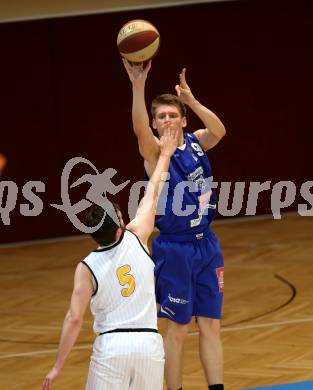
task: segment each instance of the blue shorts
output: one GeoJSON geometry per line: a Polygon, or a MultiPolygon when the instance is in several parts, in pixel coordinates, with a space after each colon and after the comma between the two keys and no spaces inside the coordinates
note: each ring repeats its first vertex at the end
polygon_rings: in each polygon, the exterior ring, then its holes
{"type": "Polygon", "coordinates": [[[224,290],[224,262],[220,246],[218,240],[213,232],[209,228],[205,232],[195,235],[160,235],[152,242],[152,255],[156,263],[155,273],[156,277],[156,294],[157,302],[161,305],[157,316],[166,318],[181,324],[186,324],[190,322],[193,316],[199,316],[217,319],[221,318],[223,296],[224,290]]]}

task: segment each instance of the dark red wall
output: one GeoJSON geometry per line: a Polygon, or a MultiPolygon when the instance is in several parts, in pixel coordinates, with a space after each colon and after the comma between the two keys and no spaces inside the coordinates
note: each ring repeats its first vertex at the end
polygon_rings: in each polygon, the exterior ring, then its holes
{"type": "MultiPolygon", "coordinates": [[[[43,213],[36,217],[20,216],[19,204],[26,202],[20,195],[15,210],[10,213],[11,224],[5,227],[0,221],[0,242],[7,242],[75,234],[75,230],[62,212],[52,208],[49,203],[60,203],[60,175],[65,164],[71,157],[80,156],[87,158],[101,171],[113,166],[118,172],[116,184],[130,178],[133,182],[142,178],[142,166],[131,124],[131,88],[116,48],[116,38],[119,28],[127,21],[134,18],[148,19],[158,27],[162,38],[160,51],[153,63],[148,83],[147,96],[148,102],[158,93],[173,92],[181,67],[187,67],[188,81],[198,99],[218,114],[226,125],[228,132],[221,144],[210,152],[216,181],[295,181],[299,189],[302,182],[312,179],[312,132],[311,117],[313,73],[312,35],[313,13],[298,2],[296,7],[283,2],[234,1],[145,11],[129,12],[15,23],[0,25],[0,113],[0,151],[8,156],[8,165],[1,180],[15,181],[20,191],[27,181],[40,180],[46,183],[45,193],[39,194],[44,203],[43,213]]],[[[260,196],[257,213],[270,213],[270,191],[260,196]]],[[[87,185],[73,192],[73,200],[83,198],[87,185]]],[[[202,125],[190,112],[189,124],[192,130],[202,125]]],[[[126,189],[117,199],[123,206],[127,206],[128,194],[126,189]]],[[[88,169],[83,167],[73,173],[78,177],[88,169]]],[[[299,195],[291,209],[297,209],[297,203],[303,203],[299,195]]]]}

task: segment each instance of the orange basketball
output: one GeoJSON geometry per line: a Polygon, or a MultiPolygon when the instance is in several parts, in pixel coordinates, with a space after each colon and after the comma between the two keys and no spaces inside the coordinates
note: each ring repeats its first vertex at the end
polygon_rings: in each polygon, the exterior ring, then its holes
{"type": "Polygon", "coordinates": [[[148,60],[155,56],[159,48],[160,42],[160,35],[156,27],[146,20],[141,20],[132,20],[123,25],[118,34],[117,41],[118,49],[121,55],[130,62],[137,63],[143,62],[148,60]]]}

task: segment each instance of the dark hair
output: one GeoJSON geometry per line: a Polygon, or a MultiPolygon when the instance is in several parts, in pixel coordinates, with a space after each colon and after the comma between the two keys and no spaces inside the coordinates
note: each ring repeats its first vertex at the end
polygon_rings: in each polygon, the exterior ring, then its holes
{"type": "Polygon", "coordinates": [[[186,107],[180,100],[176,95],[170,94],[163,94],[158,96],[152,101],[151,108],[151,113],[153,118],[155,118],[157,108],[161,105],[168,105],[175,106],[178,110],[183,118],[184,116],[185,118],[187,112],[186,107]]]}
{"type": "MultiPolygon", "coordinates": [[[[95,205],[90,211],[87,215],[85,222],[88,227],[94,227],[98,225],[101,221],[103,219],[102,225],[95,232],[91,233],[92,238],[101,246],[105,246],[109,245],[115,241],[115,236],[117,229],[121,226],[116,224],[105,209],[107,207],[95,205]]],[[[119,205],[111,202],[111,206],[113,205],[116,216],[119,221],[117,210],[121,211],[119,205]]]]}

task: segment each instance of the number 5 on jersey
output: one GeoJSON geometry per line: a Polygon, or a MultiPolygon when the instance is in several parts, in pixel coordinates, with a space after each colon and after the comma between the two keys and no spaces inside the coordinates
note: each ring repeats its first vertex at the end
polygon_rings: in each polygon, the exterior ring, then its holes
{"type": "Polygon", "coordinates": [[[136,284],[133,275],[129,274],[130,270],[131,272],[131,267],[127,264],[120,267],[116,270],[117,276],[118,279],[121,286],[126,286],[128,283],[128,287],[121,289],[121,293],[123,297],[128,297],[134,292],[136,284]]]}

